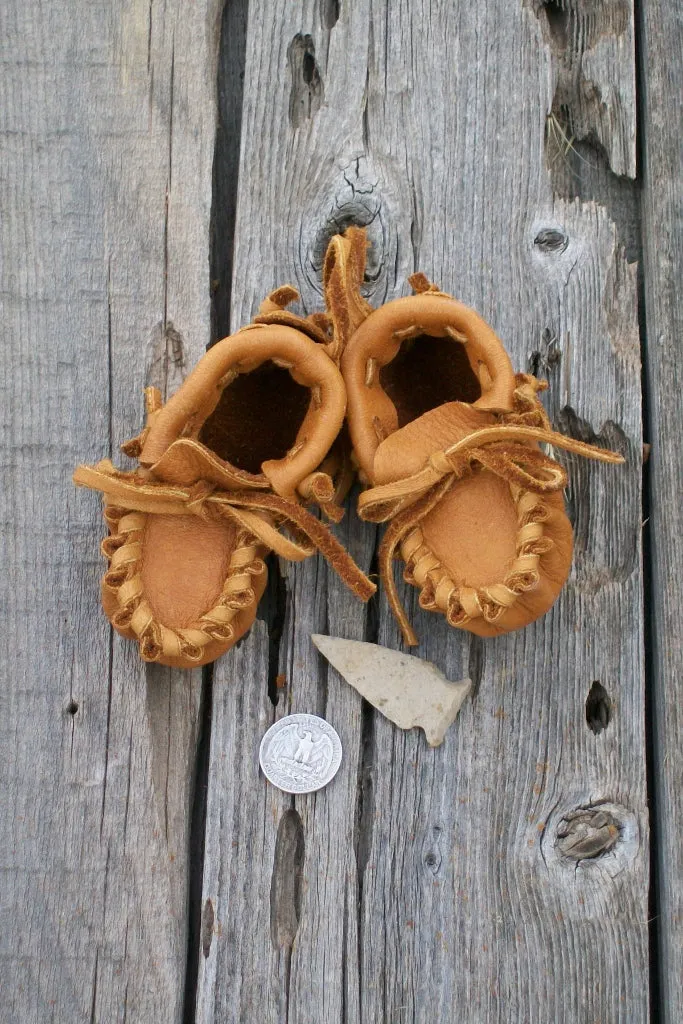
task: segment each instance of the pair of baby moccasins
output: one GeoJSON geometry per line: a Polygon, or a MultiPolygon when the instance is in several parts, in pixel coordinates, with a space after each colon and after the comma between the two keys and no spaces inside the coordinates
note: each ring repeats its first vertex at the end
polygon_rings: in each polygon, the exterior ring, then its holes
{"type": "Polygon", "coordinates": [[[351,228],[331,240],[323,269],[327,311],[304,318],[285,310],[298,294],[287,285],[267,297],[253,323],[211,347],[166,406],[156,388],[146,389],[147,423],[141,434],[121,448],[140,463],[134,472],[117,471],[109,460],[76,469],[74,482],[103,492],[109,533],[101,548],[110,565],[101,585],[105,613],[121,635],[138,641],[142,659],[184,668],[208,663],[230,648],[252,624],[266,581],[265,556],[271,551],[296,562],[319,551],[360,599],[367,600],[375,590],[325,523],[304,507],[315,502],[329,520],[339,521],[342,501],[357,471],[364,486],[357,507],[362,519],[388,523],[379,552],[380,577],[407,644],[417,642],[398,597],[391,563],[400,552],[406,580],[419,588],[421,607],[443,613],[451,625],[488,637],[524,626],[548,610],[565,582],[571,562],[572,530],[564,510],[565,470],[539,447],[541,443],[612,463],[621,457],[553,432],[537,394],[545,385],[528,374],[515,374],[500,339],[478,315],[416,274],[409,280],[415,293],[373,311],[361,294],[367,244],[364,230],[351,228]]]}

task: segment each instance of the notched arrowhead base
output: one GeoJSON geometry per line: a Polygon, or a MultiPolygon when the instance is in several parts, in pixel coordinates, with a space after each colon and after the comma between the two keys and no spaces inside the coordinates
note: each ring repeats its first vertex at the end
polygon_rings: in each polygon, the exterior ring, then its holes
{"type": "Polygon", "coordinates": [[[435,665],[416,657],[371,643],[313,634],[313,643],[348,683],[389,720],[402,729],[423,728],[429,746],[436,747],[442,743],[447,730],[456,717],[472,685],[469,679],[451,683],[435,665]]]}

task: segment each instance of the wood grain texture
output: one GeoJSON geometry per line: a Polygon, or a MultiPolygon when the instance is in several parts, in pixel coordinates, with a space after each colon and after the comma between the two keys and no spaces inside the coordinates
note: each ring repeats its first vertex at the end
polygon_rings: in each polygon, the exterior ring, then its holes
{"type": "Polygon", "coordinates": [[[545,41],[552,55],[554,86],[552,112],[565,136],[564,143],[586,142],[596,152],[604,155],[614,174],[636,178],[636,84],[634,8],[631,0],[531,0],[530,6],[539,18],[545,41]]]}
{"type": "Polygon", "coordinates": [[[172,391],[209,341],[208,245],[219,5],[143,2],[38,4],[11,2],[1,4],[0,203],[3,213],[2,307],[2,438],[0,692],[0,965],[4,1020],[17,1024],[53,1021],[178,1021],[182,1018],[187,935],[188,829],[201,676],[143,667],[132,644],[113,637],[99,606],[101,503],[97,496],[76,491],[70,480],[74,464],[110,455],[142,426],[142,387],[148,382],[172,391]]]}
{"type": "MultiPolygon", "coordinates": [[[[248,321],[265,292],[288,279],[299,286],[307,311],[321,307],[319,270],[328,237],[350,223],[366,224],[372,244],[366,293],[374,305],[406,292],[405,277],[418,268],[481,312],[506,341],[516,366],[550,378],[549,409],[561,429],[618,448],[628,459],[623,469],[573,463],[568,501],[577,536],[573,577],[548,617],[518,635],[485,642],[448,629],[442,619],[418,611],[414,590],[406,594],[425,655],[453,679],[471,675],[477,689],[440,749],[430,751],[419,733],[402,734],[373,712],[315,655],[309,637],[313,631],[400,643],[383,599],[375,612],[353,604],[318,561],[287,571],[287,608],[278,661],[288,686],[275,710],[268,700],[269,626],[263,625],[216,667],[204,881],[205,954],[199,967],[198,1018],[202,1023],[250,1020],[307,1024],[312,1020],[369,1021],[646,1021],[648,1017],[647,860],[641,547],[641,397],[635,266],[613,212],[631,200],[614,175],[634,172],[633,20],[628,5],[617,25],[601,4],[601,41],[592,47],[592,80],[621,82],[601,106],[605,166],[578,189],[553,190],[558,174],[547,123],[557,96],[558,60],[577,63],[550,34],[547,9],[503,4],[251,2],[249,14],[232,294],[232,328],[248,321]],[[346,758],[334,783],[314,796],[289,799],[257,776],[258,740],[275,716],[302,710],[322,713],[341,733],[346,758]],[[608,726],[598,732],[585,701],[597,680],[609,697],[608,726]]],[[[352,516],[340,530],[362,565],[369,566],[376,536],[352,516]]]]}
{"type": "Polygon", "coordinates": [[[680,291],[683,274],[683,114],[680,103],[683,62],[683,10],[652,0],[642,7],[641,40],[643,107],[643,234],[649,437],[652,447],[649,468],[649,500],[651,573],[650,626],[652,650],[652,715],[657,901],[653,911],[658,938],[661,1020],[672,1023],[683,1018],[683,851],[680,838],[683,825],[683,763],[680,752],[683,718],[680,705],[680,688],[683,675],[681,572],[683,561],[683,514],[680,507],[683,488],[683,460],[679,443],[683,414],[680,397],[683,386],[681,355],[683,320],[680,291]]]}

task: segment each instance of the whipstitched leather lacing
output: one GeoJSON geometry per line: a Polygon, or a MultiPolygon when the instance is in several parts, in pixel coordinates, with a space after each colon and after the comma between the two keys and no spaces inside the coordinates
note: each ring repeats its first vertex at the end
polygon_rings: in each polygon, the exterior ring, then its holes
{"type": "Polygon", "coordinates": [[[104,587],[117,598],[118,609],[112,617],[112,622],[118,629],[129,629],[135,634],[143,660],[153,662],[165,657],[182,658],[193,663],[202,660],[206,646],[215,641],[229,641],[234,637],[238,613],[255,603],[254,578],[266,571],[262,556],[266,551],[257,538],[243,530],[238,532],[221,595],[215,606],[185,628],[171,629],[158,621],[144,595],[142,576],[143,537],[148,516],[114,506],[106,506],[105,517],[113,533],[100,546],[111,564],[103,579],[104,587]]]}
{"type": "MultiPolygon", "coordinates": [[[[138,637],[143,658],[154,661],[177,650],[192,661],[201,659],[201,649],[218,636],[215,629],[226,631],[236,611],[255,600],[250,578],[264,571],[261,555],[269,548],[287,560],[300,561],[319,550],[349,589],[366,601],[377,589],[360,569],[327,527],[303,507],[276,494],[253,491],[222,491],[204,481],[187,488],[159,482],[140,472],[117,471],[110,460],[103,460],[94,467],[79,466],[74,475],[74,483],[103,492],[106,497],[108,522],[116,524],[116,534],[104,541],[103,551],[112,563],[104,585],[116,591],[120,609],[115,625],[133,630],[138,637]],[[195,515],[207,519],[228,519],[236,524],[241,543],[232,554],[223,600],[186,630],[171,630],[156,621],[143,595],[141,572],[144,528],[147,514],[176,515],[195,515]],[[279,532],[282,525],[287,528],[293,540],[279,532]]],[[[320,495],[325,506],[333,485],[331,481],[321,481],[322,473],[309,477],[308,488],[310,498],[320,495]]]]}
{"type": "Polygon", "coordinates": [[[379,570],[390,604],[408,646],[418,642],[399,598],[391,566],[399,544],[406,563],[405,579],[421,587],[420,606],[443,611],[451,625],[459,625],[480,616],[493,623],[523,594],[537,585],[539,560],[553,543],[543,536],[543,524],[548,512],[538,496],[563,490],[568,480],[564,468],[535,446],[539,441],[602,462],[617,463],[625,461],[620,455],[554,432],[535,393],[548,385],[529,375],[517,374],[513,412],[499,416],[499,423],[476,430],[449,448],[433,453],[422,470],[401,480],[371,488],[360,495],[358,509],[361,518],[375,522],[391,520],[379,549],[379,570]],[[457,584],[426,544],[419,524],[461,479],[484,469],[507,481],[517,508],[519,529],[516,539],[516,557],[501,581],[481,589],[457,584]]]}

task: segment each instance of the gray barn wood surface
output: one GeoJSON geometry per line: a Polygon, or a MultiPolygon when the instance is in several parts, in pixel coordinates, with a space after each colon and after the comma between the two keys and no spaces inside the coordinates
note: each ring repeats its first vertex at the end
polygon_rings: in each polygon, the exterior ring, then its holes
{"type": "MultiPolygon", "coordinates": [[[[1,458],[0,523],[0,1017],[3,1021],[171,1024],[401,1024],[411,1022],[636,1024],[683,1019],[682,733],[677,691],[683,671],[681,389],[683,16],[675,3],[598,0],[487,2],[356,0],[95,0],[6,0],[0,6],[1,458]],[[570,581],[550,614],[520,633],[484,642],[419,609],[414,589],[399,585],[422,643],[417,652],[455,679],[470,675],[475,689],[440,748],[429,749],[421,732],[402,733],[364,703],[315,650],[309,635],[319,632],[401,646],[384,597],[360,606],[318,558],[297,566],[270,564],[270,586],[250,635],[211,669],[185,672],[142,665],[133,646],[111,632],[99,604],[101,500],[71,486],[73,465],[112,455],[141,428],[144,385],[172,394],[209,343],[247,322],[268,290],[287,281],[298,287],[305,312],[321,308],[321,260],[330,235],[350,224],[367,225],[371,246],[365,291],[374,306],[408,292],[406,277],[418,269],[480,312],[504,340],[516,366],[548,379],[547,407],[558,430],[620,450],[627,464],[617,469],[567,458],[576,549],[570,581]],[[315,795],[291,797],[269,786],[258,772],[258,744],[270,723],[295,710],[321,714],[339,730],[346,755],[334,783],[315,795]],[[643,440],[653,445],[643,477],[643,440]]],[[[377,531],[357,521],[352,497],[338,535],[367,572],[374,567],[377,531]]]]}

